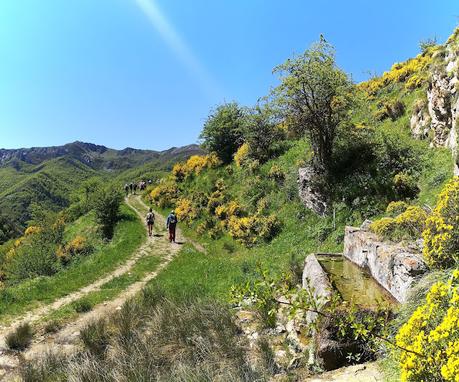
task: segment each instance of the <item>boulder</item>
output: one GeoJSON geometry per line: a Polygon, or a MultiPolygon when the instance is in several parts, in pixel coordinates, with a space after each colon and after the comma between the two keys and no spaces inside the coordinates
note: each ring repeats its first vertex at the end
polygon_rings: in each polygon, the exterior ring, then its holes
{"type": "MultiPolygon", "coordinates": [[[[316,306],[320,308],[330,301],[333,288],[328,276],[322,267],[314,254],[312,254],[306,257],[302,277],[302,283],[303,289],[306,289],[310,292],[311,296],[315,301],[316,306]]],[[[312,312],[308,312],[307,317],[307,322],[310,323],[317,319],[317,313],[312,312]]]]}
{"type": "Polygon", "coordinates": [[[314,179],[317,175],[315,171],[310,167],[307,167],[298,169],[298,180],[299,196],[304,205],[309,209],[310,209],[320,216],[324,216],[327,211],[327,207],[326,200],[324,196],[317,188],[314,183],[314,179]]]}
{"type": "Polygon", "coordinates": [[[344,250],[343,255],[351,261],[368,271],[375,280],[388,291],[394,298],[400,302],[405,302],[408,296],[408,293],[415,280],[427,270],[427,268],[420,254],[415,251],[415,248],[398,243],[386,242],[381,241],[376,235],[368,231],[353,227],[345,227],[344,250]]]}

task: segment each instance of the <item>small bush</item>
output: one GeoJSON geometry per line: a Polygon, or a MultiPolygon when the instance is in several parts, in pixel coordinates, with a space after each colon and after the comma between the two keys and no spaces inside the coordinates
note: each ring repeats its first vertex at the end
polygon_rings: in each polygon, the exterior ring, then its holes
{"type": "Polygon", "coordinates": [[[425,299],[425,303],[417,308],[409,319],[400,329],[396,337],[396,344],[407,351],[400,350],[401,380],[405,382],[426,381],[438,381],[455,382],[459,373],[459,310],[458,306],[459,296],[459,271],[456,270],[448,282],[438,282],[432,286],[425,299]]]}
{"type": "Polygon", "coordinates": [[[159,185],[150,192],[150,196],[152,200],[155,204],[161,208],[170,207],[174,205],[177,199],[178,195],[178,190],[177,185],[175,181],[171,179],[162,179],[159,185]]]}
{"type": "Polygon", "coordinates": [[[273,180],[278,184],[281,185],[284,183],[285,179],[286,176],[284,171],[277,165],[273,165],[270,169],[268,173],[268,177],[273,180]]]}
{"type": "Polygon", "coordinates": [[[186,198],[181,198],[177,201],[176,205],[175,210],[178,220],[181,221],[185,222],[189,224],[194,220],[197,218],[197,211],[191,200],[186,198]]]}
{"type": "Polygon", "coordinates": [[[234,156],[234,160],[236,164],[237,167],[240,167],[244,165],[248,159],[249,158],[249,154],[250,148],[248,144],[244,143],[245,144],[241,145],[237,151],[234,156]]]}
{"type": "Polygon", "coordinates": [[[31,326],[27,323],[22,323],[24,324],[19,325],[15,330],[7,335],[5,340],[7,345],[9,349],[21,351],[26,349],[30,344],[33,338],[33,334],[31,326]]]}
{"type": "Polygon", "coordinates": [[[83,298],[72,303],[72,305],[74,309],[77,313],[85,313],[91,311],[93,307],[93,304],[88,300],[83,298]]]}
{"type": "Polygon", "coordinates": [[[437,204],[433,212],[426,222],[426,228],[423,233],[424,244],[423,251],[424,257],[429,266],[436,268],[446,268],[455,265],[459,259],[459,224],[458,220],[459,212],[459,177],[454,177],[444,188],[439,194],[437,204]]]}
{"type": "Polygon", "coordinates": [[[113,236],[115,226],[118,221],[119,217],[119,211],[121,203],[123,199],[123,195],[117,190],[113,188],[109,188],[100,192],[98,197],[94,203],[94,209],[96,216],[97,221],[100,226],[102,234],[105,239],[111,239],[113,236]]]}
{"type": "Polygon", "coordinates": [[[392,217],[394,217],[406,211],[406,210],[409,206],[406,202],[402,201],[397,201],[393,202],[390,202],[387,207],[386,209],[386,213],[392,217]]]}
{"type": "Polygon", "coordinates": [[[394,218],[388,217],[384,217],[384,218],[377,220],[373,221],[370,226],[370,230],[379,236],[384,237],[390,237],[396,227],[394,218]]]}
{"type": "Polygon", "coordinates": [[[47,333],[55,333],[59,331],[61,327],[61,325],[59,321],[55,320],[50,320],[52,321],[47,322],[45,326],[44,327],[44,332],[47,333]]]}
{"type": "Polygon", "coordinates": [[[420,191],[416,181],[413,176],[403,172],[395,175],[393,180],[394,186],[394,190],[397,197],[401,199],[410,198],[414,198],[420,191]]]}

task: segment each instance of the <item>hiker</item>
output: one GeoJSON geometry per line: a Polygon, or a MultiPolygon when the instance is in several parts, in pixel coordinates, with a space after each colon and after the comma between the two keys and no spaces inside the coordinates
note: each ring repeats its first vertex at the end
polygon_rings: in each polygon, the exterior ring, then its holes
{"type": "Polygon", "coordinates": [[[169,231],[169,241],[175,243],[176,226],[178,221],[178,220],[175,214],[175,211],[170,211],[172,212],[168,215],[166,223],[166,227],[169,231]]]}
{"type": "Polygon", "coordinates": [[[155,216],[153,212],[152,208],[149,208],[149,211],[146,216],[146,221],[148,229],[148,234],[151,238],[153,232],[153,228],[155,220],[155,216]]]}
{"type": "Polygon", "coordinates": [[[126,183],[124,187],[126,195],[127,197],[129,194],[129,185],[126,183]]]}
{"type": "Polygon", "coordinates": [[[129,186],[131,194],[133,193],[133,183],[131,182],[129,186]]]}
{"type": "Polygon", "coordinates": [[[137,188],[138,187],[137,183],[134,183],[133,186],[134,190],[134,194],[136,194],[137,188]]]}

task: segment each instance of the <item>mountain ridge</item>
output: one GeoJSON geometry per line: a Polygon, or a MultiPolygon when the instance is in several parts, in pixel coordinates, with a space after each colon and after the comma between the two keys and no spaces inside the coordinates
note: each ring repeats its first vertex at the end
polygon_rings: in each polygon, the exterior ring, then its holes
{"type": "Polygon", "coordinates": [[[153,150],[139,149],[128,147],[120,150],[114,149],[101,145],[79,141],[75,141],[67,144],[56,146],[35,147],[14,149],[0,149],[0,167],[6,167],[10,165],[14,167],[21,167],[19,162],[32,165],[38,165],[48,160],[67,156],[78,160],[94,169],[103,169],[107,170],[122,169],[126,169],[146,163],[151,160],[168,157],[168,156],[201,154],[204,151],[196,144],[192,144],[181,147],[172,147],[166,150],[159,151],[153,150]],[[130,159],[126,162],[126,158],[130,159]]]}

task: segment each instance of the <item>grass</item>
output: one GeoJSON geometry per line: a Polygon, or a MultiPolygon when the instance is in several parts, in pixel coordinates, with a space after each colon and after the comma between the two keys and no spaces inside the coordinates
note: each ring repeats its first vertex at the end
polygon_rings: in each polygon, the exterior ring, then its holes
{"type": "Polygon", "coordinates": [[[55,322],[61,325],[76,318],[80,312],[78,312],[74,309],[74,305],[83,302],[89,303],[93,307],[104,302],[112,300],[134,283],[140,281],[149,273],[155,271],[162,260],[161,256],[152,255],[141,258],[134,264],[130,271],[122,275],[116,277],[102,285],[99,290],[89,293],[72,304],[66,305],[52,312],[44,318],[45,325],[50,322],[55,322]]]}
{"type": "Polygon", "coordinates": [[[145,228],[131,209],[123,205],[122,210],[123,219],[117,224],[114,237],[111,242],[101,247],[92,255],[81,259],[53,276],[37,278],[17,285],[0,290],[0,319],[4,322],[41,304],[48,304],[95,281],[102,276],[112,271],[120,264],[127,260],[132,254],[145,240],[145,228]]]}
{"type": "Polygon", "coordinates": [[[253,363],[253,357],[249,360],[247,352],[248,346],[245,340],[238,335],[238,329],[233,321],[231,313],[226,305],[199,299],[176,299],[166,298],[162,289],[147,288],[137,297],[126,302],[121,310],[107,318],[91,323],[82,330],[83,350],[71,356],[48,354],[39,359],[23,363],[21,370],[21,380],[26,382],[37,381],[55,381],[78,380],[114,382],[121,380],[191,381],[266,381],[269,371],[253,363]],[[109,346],[111,355],[106,357],[106,350],[109,346]]]}
{"type": "Polygon", "coordinates": [[[12,332],[7,335],[5,340],[7,345],[9,349],[21,351],[26,349],[30,345],[33,335],[32,329],[28,322],[20,325],[12,332]]]}

